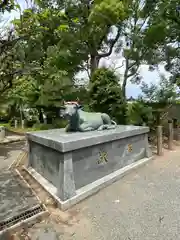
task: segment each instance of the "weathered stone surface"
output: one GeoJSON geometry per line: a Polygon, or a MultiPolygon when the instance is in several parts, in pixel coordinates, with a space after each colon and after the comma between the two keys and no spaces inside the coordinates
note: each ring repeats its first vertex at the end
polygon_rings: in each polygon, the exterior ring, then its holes
{"type": "Polygon", "coordinates": [[[145,157],[146,157],[145,146],[145,134],[127,138],[126,138],[111,142],[103,144],[95,145],[90,148],[84,148],[77,150],[73,152],[73,164],[74,174],[76,189],[78,189],[86,185],[115,171],[132,163],[145,157]]]}
{"type": "Polygon", "coordinates": [[[149,131],[149,127],[129,126],[119,125],[116,129],[100,131],[85,132],[83,133],[80,132],[70,133],[65,132],[65,129],[57,129],[27,133],[27,135],[28,139],[33,141],[61,152],[66,152],[75,150],[84,147],[94,146],[92,145],[97,144],[105,143],[107,142],[125,138],[146,133],[149,131]]]}
{"type": "Polygon", "coordinates": [[[77,190],[120,169],[141,159],[151,157],[151,152],[148,145],[147,132],[149,131],[148,127],[124,126],[118,126],[117,129],[111,130],[87,132],[83,133],[65,133],[64,129],[43,131],[34,133],[28,133],[27,136],[29,144],[29,166],[46,179],[54,186],[57,188],[58,196],[63,201],[67,200],[76,195],[76,190],[77,190]]]}

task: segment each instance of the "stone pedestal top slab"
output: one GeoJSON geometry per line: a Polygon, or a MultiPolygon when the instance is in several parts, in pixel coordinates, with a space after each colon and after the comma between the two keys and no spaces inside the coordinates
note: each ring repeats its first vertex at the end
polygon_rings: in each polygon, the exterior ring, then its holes
{"type": "Polygon", "coordinates": [[[56,150],[60,152],[66,152],[71,151],[82,148],[91,146],[95,144],[99,144],[124,138],[125,138],[141,134],[144,134],[149,132],[149,128],[147,127],[136,126],[126,125],[118,125],[116,129],[107,130],[99,131],[85,132],[81,132],[69,133],[65,132],[65,129],[55,129],[35,132],[31,132],[26,134],[26,135],[29,141],[30,140],[56,150]]]}

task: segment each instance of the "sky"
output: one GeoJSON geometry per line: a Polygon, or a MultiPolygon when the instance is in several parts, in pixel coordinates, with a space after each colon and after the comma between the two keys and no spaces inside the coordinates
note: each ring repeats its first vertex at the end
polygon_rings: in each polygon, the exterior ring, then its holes
{"type": "MultiPolygon", "coordinates": [[[[159,75],[161,74],[159,73],[163,74],[168,77],[170,74],[164,70],[164,69],[163,65],[159,66],[159,71],[156,70],[152,72],[148,71],[148,66],[146,65],[141,65],[140,70],[139,72],[142,77],[142,81],[144,81],[149,84],[152,82],[153,83],[158,83],[160,79],[159,75]]],[[[100,66],[113,67],[117,68],[118,67],[122,65],[123,58],[115,57],[117,56],[112,54],[110,58],[104,59],[100,62],[100,66]]],[[[128,98],[132,96],[134,98],[138,97],[141,93],[141,90],[139,85],[133,84],[129,82],[128,82],[126,90],[126,94],[128,98]]],[[[17,11],[13,11],[9,14],[10,13],[5,13],[3,17],[4,22],[0,24],[0,28],[1,28],[9,22],[15,18],[18,18],[20,14],[21,13],[17,11]]],[[[30,4],[31,0],[26,0],[28,1],[22,0],[17,0],[21,7],[21,9],[23,9],[27,8],[28,5],[26,4],[30,4]]],[[[86,73],[81,73],[76,76],[80,79],[85,78],[87,77],[86,73]]],[[[117,74],[120,74],[122,77],[123,71],[124,73],[124,68],[123,67],[117,70],[117,74]]]]}

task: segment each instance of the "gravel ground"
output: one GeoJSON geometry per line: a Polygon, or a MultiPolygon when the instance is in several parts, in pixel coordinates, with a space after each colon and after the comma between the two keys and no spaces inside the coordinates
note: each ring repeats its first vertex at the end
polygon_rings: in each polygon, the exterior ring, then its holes
{"type": "Polygon", "coordinates": [[[19,141],[21,142],[17,142],[5,144],[0,144],[0,171],[4,170],[2,169],[7,169],[19,155],[21,151],[21,150],[24,146],[25,142],[23,141],[19,141]]]}
{"type": "Polygon", "coordinates": [[[102,240],[169,240],[180,239],[180,190],[179,186],[180,180],[180,163],[179,159],[180,153],[180,149],[178,146],[175,151],[165,151],[163,157],[158,157],[144,166],[132,172],[119,181],[106,188],[75,206],[67,212],[63,213],[57,209],[52,212],[51,216],[42,222],[35,225],[29,230],[30,239],[37,240],[51,239],[54,240],[91,240],[93,239],[102,240]]]}
{"type": "Polygon", "coordinates": [[[175,151],[164,151],[164,156],[158,157],[154,160],[127,175],[119,181],[100,191],[96,194],[83,201],[64,213],[56,208],[52,207],[50,216],[42,222],[36,224],[31,228],[27,230],[27,237],[22,238],[18,238],[18,234],[16,239],[50,240],[95,240],[93,239],[102,240],[169,240],[180,239],[180,190],[179,186],[180,182],[180,147],[177,146],[175,151]]]}

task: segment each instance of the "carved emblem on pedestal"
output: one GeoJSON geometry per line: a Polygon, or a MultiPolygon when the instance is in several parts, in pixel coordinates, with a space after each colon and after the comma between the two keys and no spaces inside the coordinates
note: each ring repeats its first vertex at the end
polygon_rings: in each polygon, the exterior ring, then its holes
{"type": "Polygon", "coordinates": [[[132,152],[132,144],[128,144],[128,152],[132,152]]]}
{"type": "Polygon", "coordinates": [[[101,151],[99,153],[99,158],[97,162],[99,164],[103,163],[108,162],[108,156],[107,152],[101,151]]]}

